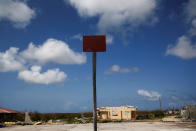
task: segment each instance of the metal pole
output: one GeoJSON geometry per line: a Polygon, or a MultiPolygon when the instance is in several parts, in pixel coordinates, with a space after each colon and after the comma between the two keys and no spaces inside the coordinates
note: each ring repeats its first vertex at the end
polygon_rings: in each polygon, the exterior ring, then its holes
{"type": "Polygon", "coordinates": [[[162,106],[161,97],[159,97],[160,109],[161,110],[162,110],[162,106]]]}
{"type": "Polygon", "coordinates": [[[93,114],[94,120],[93,118],[94,122],[94,131],[97,131],[97,113],[96,109],[97,111],[96,97],[96,52],[91,53],[93,54],[92,60],[93,64],[93,114]]]}

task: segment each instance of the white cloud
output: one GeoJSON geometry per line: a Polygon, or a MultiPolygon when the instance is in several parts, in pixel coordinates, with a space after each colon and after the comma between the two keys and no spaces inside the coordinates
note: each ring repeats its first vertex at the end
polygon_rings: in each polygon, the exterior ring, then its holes
{"type": "Polygon", "coordinates": [[[40,63],[40,64],[44,64],[49,62],[53,62],[61,64],[82,64],[86,62],[86,55],[82,53],[79,53],[75,52],[69,48],[69,45],[62,41],[54,39],[48,39],[47,41],[43,43],[43,45],[36,46],[32,43],[29,44],[28,49],[27,49],[22,52],[21,51],[21,56],[26,59],[29,60],[40,63]]]}
{"type": "Polygon", "coordinates": [[[108,34],[107,36],[106,34],[106,43],[108,44],[112,44],[113,43],[113,39],[114,39],[112,35],[108,34]]]}
{"type": "Polygon", "coordinates": [[[44,84],[48,84],[62,82],[66,80],[67,76],[64,72],[60,71],[58,68],[52,69],[50,69],[45,72],[41,73],[41,66],[33,66],[32,65],[31,70],[27,70],[27,67],[33,63],[41,64],[45,64],[49,62],[54,62],[60,64],[81,64],[86,62],[86,55],[84,54],[79,53],[75,52],[69,48],[69,47],[65,42],[53,39],[48,39],[43,45],[37,46],[36,46],[32,43],[30,43],[27,49],[22,51],[23,52],[18,52],[19,48],[11,47],[7,50],[4,52],[0,52],[0,72],[17,71],[19,71],[18,75],[18,79],[19,78],[27,82],[34,83],[44,84]]]}
{"type": "Polygon", "coordinates": [[[194,19],[193,21],[192,19],[192,24],[190,30],[189,29],[189,34],[192,36],[196,36],[196,19],[194,19]]]}
{"type": "Polygon", "coordinates": [[[144,97],[148,100],[155,101],[159,100],[159,97],[161,97],[161,94],[157,92],[153,91],[149,91],[141,89],[137,91],[138,95],[140,95],[144,97]]]}
{"type": "Polygon", "coordinates": [[[184,10],[187,15],[188,20],[190,20],[194,18],[195,16],[196,18],[196,7],[195,9],[196,5],[196,1],[194,0],[189,0],[185,5],[185,6],[184,10]]]}
{"type": "Polygon", "coordinates": [[[109,69],[104,72],[104,74],[108,74],[117,73],[128,73],[132,71],[134,72],[138,72],[139,70],[139,68],[138,67],[126,68],[122,68],[118,65],[113,65],[113,66],[109,68],[109,69]]]}
{"type": "Polygon", "coordinates": [[[26,68],[24,66],[24,60],[23,60],[19,57],[18,56],[18,51],[19,49],[14,47],[10,47],[9,49],[4,52],[0,52],[0,72],[16,71],[26,68]]]}
{"type": "Polygon", "coordinates": [[[18,52],[19,48],[11,47],[7,50],[4,52],[0,52],[0,72],[16,71],[20,70],[25,69],[25,66],[31,63],[32,64],[31,62],[39,64],[44,64],[50,62],[54,62],[60,64],[81,64],[86,62],[86,55],[84,54],[79,53],[75,52],[69,48],[69,47],[65,42],[53,39],[49,39],[42,45],[36,47],[33,43],[30,43],[28,48],[25,50],[21,52],[18,52]]]}
{"type": "Polygon", "coordinates": [[[27,3],[17,0],[0,0],[0,21],[5,20],[11,21],[13,23],[14,27],[21,28],[22,28],[26,27],[35,16],[35,10],[31,9],[27,4],[27,3]]]}
{"type": "Polygon", "coordinates": [[[126,73],[130,72],[130,69],[126,68],[120,68],[120,66],[118,65],[113,65],[111,68],[104,72],[106,74],[111,74],[115,72],[122,73],[126,73]]]}
{"type": "Polygon", "coordinates": [[[157,0],[66,0],[64,1],[69,1],[70,4],[77,9],[78,12],[81,17],[93,17],[98,16],[99,18],[98,27],[100,31],[105,31],[105,32],[120,28],[125,25],[136,26],[141,24],[152,23],[156,18],[154,17],[155,9],[157,4],[157,0]]]}
{"type": "Polygon", "coordinates": [[[120,66],[118,65],[114,65],[111,67],[111,71],[115,72],[119,72],[120,70],[120,66]]]}
{"type": "Polygon", "coordinates": [[[196,58],[196,43],[193,43],[191,40],[196,34],[196,2],[195,0],[189,0],[185,5],[184,10],[187,16],[186,16],[188,24],[191,24],[187,35],[184,35],[178,38],[176,45],[170,45],[168,46],[165,54],[168,55],[173,55],[179,57],[183,59],[191,59],[196,58]]]}
{"type": "Polygon", "coordinates": [[[79,32],[79,34],[76,34],[71,37],[71,39],[77,39],[81,41],[82,41],[82,36],[79,32]]]}
{"type": "Polygon", "coordinates": [[[186,4],[185,5],[184,10],[186,14],[186,17],[188,21],[188,24],[191,24],[190,28],[188,32],[190,34],[190,38],[191,37],[196,35],[196,7],[195,9],[196,5],[196,1],[194,0],[188,0],[186,4]]]}
{"type": "Polygon", "coordinates": [[[171,45],[169,45],[166,51],[166,55],[174,55],[179,57],[183,59],[189,59],[196,58],[196,44],[192,44],[190,39],[189,38],[185,36],[180,36],[182,37],[179,37],[175,46],[171,45]]]}
{"type": "Polygon", "coordinates": [[[33,66],[32,65],[31,70],[24,70],[19,72],[18,77],[19,78],[27,82],[41,84],[46,84],[57,83],[65,81],[65,80],[67,77],[67,76],[64,72],[60,71],[59,70],[58,68],[54,69],[50,69],[45,72],[41,73],[40,74],[41,68],[41,66],[33,66]]]}

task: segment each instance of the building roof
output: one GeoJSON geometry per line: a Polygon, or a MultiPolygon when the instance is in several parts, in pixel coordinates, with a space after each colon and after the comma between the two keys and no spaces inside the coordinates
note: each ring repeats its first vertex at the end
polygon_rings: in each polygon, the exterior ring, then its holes
{"type": "Polygon", "coordinates": [[[0,113],[19,113],[19,112],[12,110],[0,107],[0,113]]]}
{"type": "Polygon", "coordinates": [[[112,108],[133,108],[138,109],[136,108],[138,107],[134,106],[122,105],[124,106],[114,107],[100,107],[96,109],[100,110],[99,109],[112,108]]]}

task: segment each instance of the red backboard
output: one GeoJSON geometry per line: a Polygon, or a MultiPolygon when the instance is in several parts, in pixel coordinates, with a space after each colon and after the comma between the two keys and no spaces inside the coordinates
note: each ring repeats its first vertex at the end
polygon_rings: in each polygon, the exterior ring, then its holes
{"type": "Polygon", "coordinates": [[[98,35],[100,36],[96,35],[98,36],[83,36],[83,52],[105,52],[106,50],[106,39],[104,35],[98,35]]]}

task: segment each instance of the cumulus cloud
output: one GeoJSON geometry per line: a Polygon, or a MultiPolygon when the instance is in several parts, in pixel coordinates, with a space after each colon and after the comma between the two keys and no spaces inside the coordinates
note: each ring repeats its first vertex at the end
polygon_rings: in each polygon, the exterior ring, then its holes
{"type": "Polygon", "coordinates": [[[73,39],[77,39],[81,41],[82,41],[82,35],[79,33],[74,35],[70,38],[73,39]]]}
{"type": "Polygon", "coordinates": [[[140,95],[144,97],[148,100],[155,101],[159,100],[159,99],[161,96],[161,94],[157,92],[153,91],[149,91],[141,89],[137,91],[138,95],[140,95]]]}
{"type": "Polygon", "coordinates": [[[106,44],[112,44],[114,39],[115,38],[111,35],[109,34],[107,35],[106,36],[106,44]]]}
{"type": "Polygon", "coordinates": [[[45,72],[41,73],[40,73],[42,68],[40,67],[42,66],[33,66],[32,65],[31,70],[24,70],[19,72],[18,74],[18,78],[19,78],[27,82],[41,84],[46,84],[57,83],[65,81],[65,80],[67,77],[67,76],[64,72],[60,71],[59,70],[58,68],[54,69],[50,69],[45,72]]]}
{"type": "Polygon", "coordinates": [[[99,18],[98,25],[97,25],[100,31],[104,31],[105,32],[120,28],[123,26],[128,25],[133,26],[137,26],[141,24],[145,24],[149,22],[149,23],[155,21],[155,19],[158,19],[154,16],[155,8],[156,10],[157,1],[155,0],[64,0],[69,2],[72,6],[76,8],[78,12],[81,17],[93,17],[98,16],[99,18]]]}
{"type": "Polygon", "coordinates": [[[104,74],[108,74],[117,73],[128,73],[132,71],[134,72],[138,72],[139,70],[139,68],[138,67],[126,68],[122,68],[118,65],[113,65],[113,66],[109,68],[109,69],[104,72],[104,74]]]}
{"type": "Polygon", "coordinates": [[[4,52],[0,52],[0,72],[17,71],[24,69],[27,64],[32,61],[39,64],[44,64],[48,62],[53,62],[61,64],[81,64],[86,62],[86,55],[79,53],[75,52],[69,48],[69,47],[65,42],[53,39],[49,39],[42,45],[36,47],[33,43],[30,43],[28,48],[25,50],[21,52],[17,51],[20,49],[15,47],[10,47],[9,49],[4,52]]]}
{"type": "Polygon", "coordinates": [[[193,21],[192,19],[192,24],[190,30],[189,29],[189,34],[192,36],[196,36],[196,19],[194,19],[193,21]]]}
{"type": "Polygon", "coordinates": [[[24,65],[25,61],[19,57],[18,56],[18,51],[19,49],[14,47],[10,47],[9,49],[4,52],[0,52],[0,72],[16,71],[21,70],[25,68],[24,65]]]}
{"type": "Polygon", "coordinates": [[[190,28],[188,33],[189,33],[191,37],[196,35],[196,7],[195,9],[196,5],[196,1],[194,0],[189,0],[185,5],[184,9],[188,23],[190,24],[190,28]]]}
{"type": "Polygon", "coordinates": [[[45,72],[41,73],[41,66],[32,66],[30,70],[26,68],[34,63],[40,64],[38,65],[43,65],[50,62],[54,62],[60,64],[82,64],[86,62],[86,55],[84,54],[79,53],[75,52],[69,48],[68,44],[65,43],[65,42],[54,39],[49,39],[41,45],[37,46],[36,46],[32,43],[29,44],[28,48],[20,52],[19,53],[19,48],[11,47],[7,50],[4,52],[0,52],[0,72],[17,71],[19,71],[18,75],[18,79],[19,78],[27,82],[34,83],[44,84],[48,84],[62,82],[66,80],[67,76],[64,72],[60,71],[58,68],[52,69],[50,69],[45,72]]]}
{"type": "Polygon", "coordinates": [[[26,27],[35,16],[35,10],[31,9],[25,2],[17,0],[0,0],[0,21],[2,21],[3,20],[12,22],[14,27],[18,28],[22,28],[26,27]]]}
{"type": "Polygon", "coordinates": [[[28,49],[27,49],[22,52],[21,51],[21,56],[27,60],[29,60],[40,63],[40,64],[44,64],[49,62],[53,62],[61,64],[82,64],[86,62],[86,55],[84,54],[75,52],[71,49],[70,49],[69,45],[62,41],[54,39],[48,39],[47,41],[43,43],[43,45],[36,46],[32,43],[29,44],[28,49]]]}
{"type": "Polygon", "coordinates": [[[178,38],[177,41],[176,45],[170,45],[168,46],[165,54],[168,55],[173,55],[179,57],[183,59],[191,59],[196,58],[196,43],[195,43],[191,40],[196,34],[196,2],[195,0],[189,0],[185,5],[184,10],[187,16],[186,16],[188,24],[190,24],[190,29],[188,30],[188,34],[186,34],[178,38]]]}
{"type": "Polygon", "coordinates": [[[179,57],[183,59],[189,59],[196,58],[196,43],[194,44],[192,44],[190,39],[189,38],[185,36],[180,36],[182,37],[179,37],[175,46],[171,45],[169,45],[166,51],[166,55],[174,55],[179,57]]]}
{"type": "Polygon", "coordinates": [[[194,18],[195,16],[196,18],[196,7],[195,9],[196,5],[196,1],[194,0],[189,0],[185,5],[185,6],[184,10],[187,16],[188,20],[190,20],[194,18]]]}

